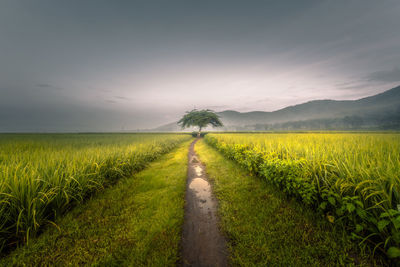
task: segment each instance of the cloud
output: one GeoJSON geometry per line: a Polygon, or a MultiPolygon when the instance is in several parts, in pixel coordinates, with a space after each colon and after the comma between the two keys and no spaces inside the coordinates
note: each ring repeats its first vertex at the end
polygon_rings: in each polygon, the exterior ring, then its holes
{"type": "Polygon", "coordinates": [[[338,85],[335,88],[339,90],[356,90],[361,92],[361,94],[363,90],[360,89],[365,89],[369,87],[371,85],[367,83],[350,82],[348,83],[343,83],[343,85],[342,86],[338,85]]]}
{"type": "Polygon", "coordinates": [[[121,96],[113,96],[118,99],[123,99],[124,100],[129,99],[129,98],[121,96]]]}
{"type": "Polygon", "coordinates": [[[119,100],[123,100],[128,101],[133,99],[128,97],[115,95],[114,97],[113,95],[113,98],[119,100]]]}
{"type": "Polygon", "coordinates": [[[391,82],[395,82],[400,81],[400,68],[396,67],[391,70],[381,71],[374,72],[368,75],[367,78],[370,81],[391,82]]]}
{"type": "Polygon", "coordinates": [[[206,106],[207,109],[216,110],[223,110],[229,108],[229,106],[227,105],[213,105],[209,106],[206,106]]]}
{"type": "Polygon", "coordinates": [[[194,107],[201,109],[250,111],[259,110],[271,111],[315,99],[350,99],[363,97],[379,93],[400,80],[400,36],[394,34],[400,26],[400,4],[383,4],[375,0],[353,1],[274,1],[259,1],[251,5],[242,1],[199,1],[195,4],[184,1],[169,1],[163,4],[127,2],[123,4],[109,1],[96,5],[74,1],[40,1],[34,5],[22,5],[16,1],[0,1],[0,59],[0,120],[2,129],[46,129],[47,125],[58,125],[60,129],[103,130],[118,129],[132,122],[132,128],[153,127],[173,120],[194,107]],[[4,119],[10,122],[5,127],[4,119]],[[45,108],[35,112],[31,110],[45,108]]]}
{"type": "Polygon", "coordinates": [[[35,86],[41,88],[46,89],[50,89],[63,90],[63,88],[58,86],[46,83],[39,83],[35,84],[35,86]]]}
{"type": "Polygon", "coordinates": [[[35,85],[38,87],[45,88],[52,87],[52,85],[44,83],[40,83],[35,85]]]}

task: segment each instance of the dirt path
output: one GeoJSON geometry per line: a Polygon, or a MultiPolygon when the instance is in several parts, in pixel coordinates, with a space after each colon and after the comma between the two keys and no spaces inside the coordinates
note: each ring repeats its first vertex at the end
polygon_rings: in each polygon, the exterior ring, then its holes
{"type": "Polygon", "coordinates": [[[217,201],[213,194],[205,173],[205,167],[199,160],[197,155],[194,150],[194,146],[198,139],[192,142],[190,147],[188,156],[189,160],[188,167],[188,173],[186,193],[185,213],[183,231],[181,256],[182,258],[181,266],[227,266],[227,251],[225,238],[221,234],[218,228],[217,220],[217,201]]]}

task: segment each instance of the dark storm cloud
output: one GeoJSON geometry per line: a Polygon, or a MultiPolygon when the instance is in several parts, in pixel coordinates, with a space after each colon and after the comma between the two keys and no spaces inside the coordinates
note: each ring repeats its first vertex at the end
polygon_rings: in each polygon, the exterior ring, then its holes
{"type": "Polygon", "coordinates": [[[119,130],[123,125],[125,129],[148,128],[164,122],[174,121],[185,111],[195,107],[219,109],[260,110],[272,110],[314,99],[352,99],[378,93],[395,86],[399,82],[400,48],[399,20],[400,2],[394,0],[282,1],[117,1],[5,0],[0,2],[0,110],[0,131],[18,130],[119,130]]]}

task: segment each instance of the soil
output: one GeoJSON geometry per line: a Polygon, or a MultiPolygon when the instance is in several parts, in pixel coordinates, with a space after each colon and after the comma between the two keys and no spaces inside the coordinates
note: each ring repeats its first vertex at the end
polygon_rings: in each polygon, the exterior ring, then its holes
{"type": "Polygon", "coordinates": [[[224,237],[218,229],[217,204],[217,199],[214,197],[211,186],[206,176],[205,167],[199,160],[197,155],[194,150],[195,143],[200,139],[196,139],[190,146],[188,157],[188,172],[186,193],[185,200],[185,213],[183,231],[181,257],[180,266],[228,266],[226,241],[224,237]]]}

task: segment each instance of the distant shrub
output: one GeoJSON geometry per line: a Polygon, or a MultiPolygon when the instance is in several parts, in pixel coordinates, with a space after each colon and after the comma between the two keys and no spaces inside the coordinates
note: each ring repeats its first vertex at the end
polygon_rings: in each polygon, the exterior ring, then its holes
{"type": "MultiPolygon", "coordinates": [[[[194,132],[196,131],[192,132],[192,136],[195,137],[197,137],[198,133],[199,132],[194,132]]],[[[201,132],[200,135],[200,137],[204,137],[207,133],[205,132],[201,132]]]]}

